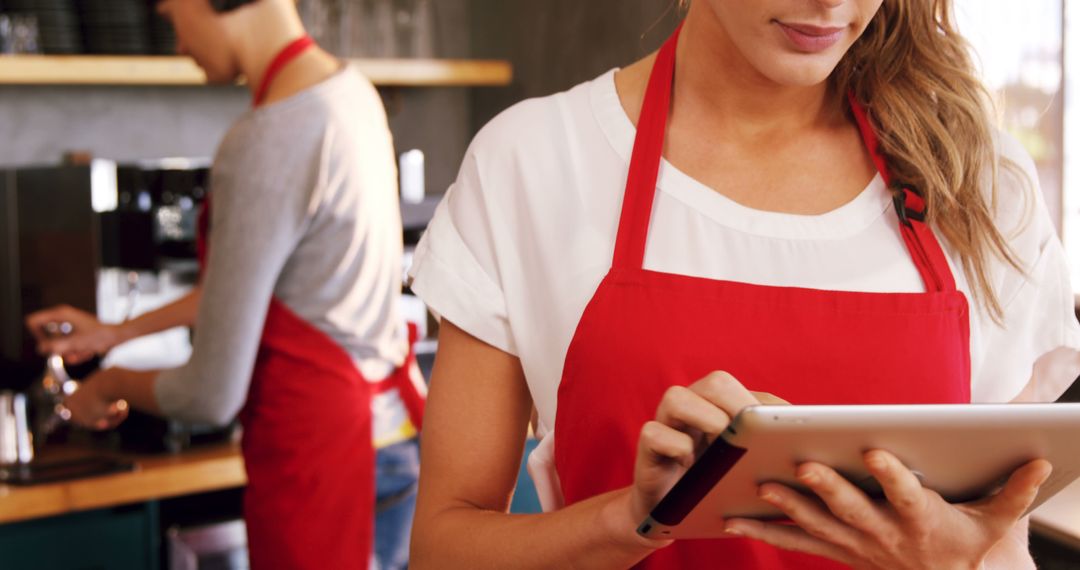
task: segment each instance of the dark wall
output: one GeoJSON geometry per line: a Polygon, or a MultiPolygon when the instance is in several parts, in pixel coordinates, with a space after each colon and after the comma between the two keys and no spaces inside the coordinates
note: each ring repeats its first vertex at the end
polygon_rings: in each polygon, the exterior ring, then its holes
{"type": "MultiPolygon", "coordinates": [[[[382,89],[396,149],[399,153],[412,149],[419,149],[425,152],[427,189],[429,193],[442,193],[454,179],[467,146],[472,136],[470,100],[473,88],[415,88],[411,89],[382,89]]],[[[471,0],[438,0],[431,3],[436,21],[436,56],[440,58],[463,59],[471,57],[470,37],[472,29],[469,6],[471,0]]]]}
{"type": "Polygon", "coordinates": [[[525,98],[547,95],[568,89],[578,83],[591,79],[612,68],[624,66],[656,50],[673,30],[680,16],[676,0],[472,0],[473,54],[479,58],[506,58],[514,64],[515,84],[505,89],[475,91],[473,98],[473,127],[475,131],[500,111],[525,98]]]}
{"type": "Polygon", "coordinates": [[[17,254],[16,250],[18,243],[15,234],[17,230],[16,217],[17,209],[14,191],[14,172],[0,170],[0,373],[2,373],[2,363],[5,358],[15,360],[21,349],[21,324],[17,315],[18,297],[17,283],[18,277],[17,254]]]}

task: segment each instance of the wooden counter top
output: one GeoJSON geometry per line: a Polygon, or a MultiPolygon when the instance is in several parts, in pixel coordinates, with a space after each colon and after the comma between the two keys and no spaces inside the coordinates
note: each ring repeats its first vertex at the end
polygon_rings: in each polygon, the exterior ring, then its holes
{"type": "Polygon", "coordinates": [[[59,483],[23,487],[0,485],[0,524],[65,514],[69,513],[238,487],[246,484],[246,476],[238,443],[227,443],[172,455],[150,456],[126,456],[136,462],[136,470],[126,473],[80,479],[59,483]]]}
{"type": "MultiPolygon", "coordinates": [[[[24,487],[0,485],[0,523],[8,523],[95,509],[238,487],[247,483],[238,443],[227,443],[172,455],[150,456],[127,456],[138,464],[135,470],[128,473],[81,479],[61,483],[24,487]]],[[[1080,549],[1080,481],[1077,481],[1034,512],[1031,518],[1033,531],[1080,549]]]]}

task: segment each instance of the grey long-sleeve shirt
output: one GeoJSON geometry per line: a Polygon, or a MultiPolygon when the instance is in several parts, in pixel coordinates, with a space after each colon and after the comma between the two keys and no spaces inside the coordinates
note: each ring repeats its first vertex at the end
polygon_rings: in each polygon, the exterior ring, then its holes
{"type": "Polygon", "coordinates": [[[210,250],[191,359],[185,366],[160,373],[155,387],[158,403],[167,416],[186,421],[222,424],[232,419],[245,402],[268,306],[272,295],[345,349],[370,380],[380,379],[405,359],[406,336],[399,313],[401,278],[402,235],[393,148],[381,100],[372,85],[352,70],[344,70],[329,79],[286,100],[248,112],[227,133],[217,153],[211,175],[212,205],[210,250]]]}

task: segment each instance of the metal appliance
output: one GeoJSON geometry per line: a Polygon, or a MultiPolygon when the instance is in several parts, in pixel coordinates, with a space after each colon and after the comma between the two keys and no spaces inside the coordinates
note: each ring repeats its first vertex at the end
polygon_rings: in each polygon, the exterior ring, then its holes
{"type": "MultiPolygon", "coordinates": [[[[93,313],[106,322],[116,322],[165,304],[187,292],[198,279],[195,256],[196,220],[208,188],[209,160],[169,159],[126,164],[95,159],[87,164],[0,170],[0,389],[26,390],[41,379],[46,360],[36,353],[32,337],[22,324],[28,313],[63,303],[93,313]]],[[[189,332],[180,328],[118,346],[104,359],[81,369],[67,367],[72,378],[82,378],[99,365],[158,370],[183,364],[190,353],[189,332]]],[[[214,441],[226,438],[231,430],[184,425],[133,412],[118,431],[120,447],[142,451],[178,450],[201,438],[214,441]]]]}

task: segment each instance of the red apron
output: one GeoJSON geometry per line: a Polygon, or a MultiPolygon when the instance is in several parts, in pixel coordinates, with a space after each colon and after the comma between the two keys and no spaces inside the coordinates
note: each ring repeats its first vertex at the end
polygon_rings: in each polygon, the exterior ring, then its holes
{"type": "MultiPolygon", "coordinates": [[[[731,373],[751,390],[769,392],[796,404],[961,403],[970,402],[969,324],[966,298],[959,292],[938,241],[922,220],[923,203],[910,188],[896,191],[905,202],[898,211],[904,241],[924,281],[927,293],[859,293],[753,285],[643,270],[643,261],[673,82],[677,31],[662,49],[654,65],[638,127],[611,268],[584,311],[567,353],[558,396],[555,436],[555,464],[567,504],[631,485],[640,426],[653,418],[662,395],[670,385],[688,385],[719,369],[731,373]]],[[[782,551],[748,539],[681,540],[645,559],[639,567],[654,569],[705,567],[779,569],[843,568],[822,558],[782,551]]],[[[863,110],[852,100],[854,115],[885,182],[890,179],[863,110]]]]}
{"type": "MultiPolygon", "coordinates": [[[[244,504],[251,567],[257,569],[295,569],[366,568],[370,561],[373,538],[375,460],[372,439],[371,394],[397,388],[415,426],[420,429],[424,398],[413,381],[415,328],[410,326],[409,352],[405,363],[379,384],[371,385],[362,375],[347,352],[324,333],[299,317],[277,298],[271,298],[245,407],[239,415],[243,428],[242,448],[248,480],[244,504]]],[[[310,38],[294,41],[273,61],[256,95],[256,105],[261,101],[272,78],[289,61],[311,45],[310,38]]],[[[207,199],[199,225],[199,264],[207,260],[210,203],[207,199]]]]}

